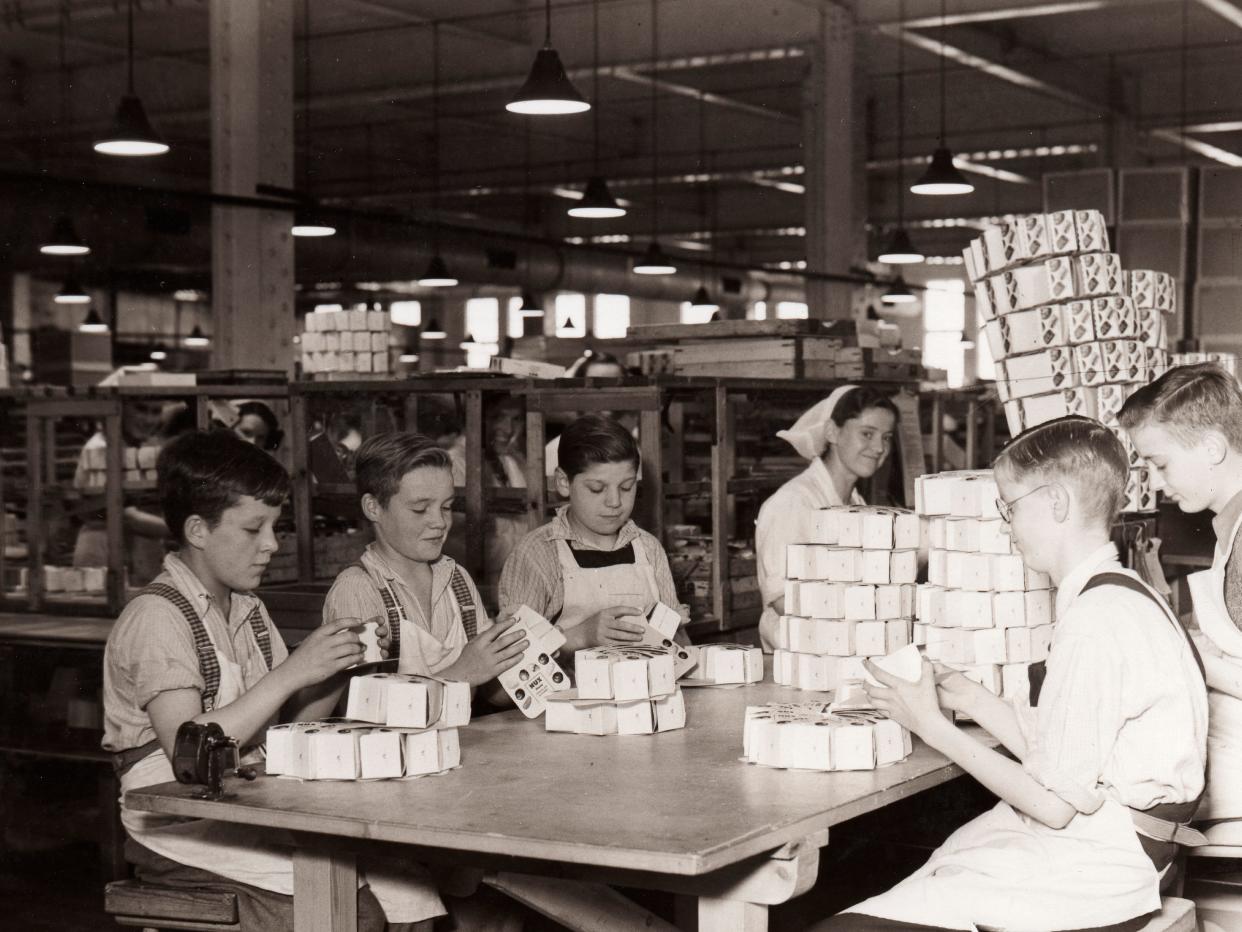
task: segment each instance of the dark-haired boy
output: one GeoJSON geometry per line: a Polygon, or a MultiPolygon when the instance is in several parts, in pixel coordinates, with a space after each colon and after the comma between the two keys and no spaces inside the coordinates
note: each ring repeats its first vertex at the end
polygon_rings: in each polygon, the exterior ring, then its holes
{"type": "MultiPolygon", "coordinates": [[[[259,599],[252,594],[278,545],[273,529],[290,486],[286,472],[272,457],[229,432],[185,434],[164,448],[158,462],[160,496],[166,521],[179,549],[165,558],[163,573],[126,606],[108,638],[104,660],[104,749],[112,752],[123,791],[173,780],[170,757],[177,729],[184,721],[214,722],[243,745],[244,759],[255,760],[266,730],[289,699],[362,659],[360,637],[343,622],[314,630],[291,655],[259,599]]],[[[226,885],[238,893],[239,917],[244,930],[292,929],[292,847],[280,832],[222,823],[182,820],[126,809],[122,800],[122,821],[130,838],[126,853],[143,879],[180,886],[226,885]]],[[[393,920],[411,922],[443,914],[435,888],[416,875],[380,878],[372,875],[372,887],[359,892],[359,928],[382,930],[386,918],[376,899],[400,901],[405,910],[393,920]]]]}
{"type": "Polygon", "coordinates": [[[1214,363],[1176,367],[1127,398],[1118,417],[1140,455],[1146,460],[1153,485],[1187,513],[1211,510],[1217,540],[1212,567],[1188,577],[1199,634],[1195,637],[1205,663],[1210,705],[1208,794],[1198,818],[1219,824],[1207,829],[1210,841],[1237,845],[1242,837],[1226,820],[1242,819],[1242,547],[1237,546],[1242,524],[1242,389],[1234,378],[1214,363]]]}

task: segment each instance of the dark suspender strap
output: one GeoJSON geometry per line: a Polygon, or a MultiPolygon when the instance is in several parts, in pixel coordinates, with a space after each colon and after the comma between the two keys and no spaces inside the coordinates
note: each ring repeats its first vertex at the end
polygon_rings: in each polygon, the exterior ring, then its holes
{"type": "Polygon", "coordinates": [[[140,746],[123,750],[112,755],[112,764],[115,775],[119,779],[140,761],[161,747],[157,738],[151,740],[140,746]]]}
{"type": "Polygon", "coordinates": [[[256,642],[260,649],[269,672],[273,667],[273,658],[270,633],[262,613],[260,606],[257,601],[246,619],[251,628],[256,642]]]}
{"type": "Polygon", "coordinates": [[[460,611],[465,631],[468,641],[474,639],[477,634],[477,616],[476,607],[471,593],[460,567],[454,566],[451,578],[451,588],[460,611]]]}
{"type": "MultiPolygon", "coordinates": [[[[173,586],[162,583],[151,583],[138,594],[149,594],[164,598],[170,602],[180,611],[191,630],[199,662],[200,671],[205,683],[202,695],[203,711],[212,711],[219,688],[221,674],[214,646],[198,613],[184,595],[173,586]]],[[[270,642],[267,649],[270,653],[270,642]]]]}
{"type": "Polygon", "coordinates": [[[400,634],[402,614],[396,597],[386,581],[378,587],[386,613],[390,639],[388,650],[388,659],[400,658],[400,634]]]}
{"type": "MultiPolygon", "coordinates": [[[[1184,624],[1173,613],[1167,604],[1142,583],[1123,573],[1108,572],[1093,576],[1083,588],[1082,592],[1107,585],[1118,586],[1141,595],[1158,605],[1167,618],[1181,631],[1201,672],[1205,677],[1205,669],[1199,652],[1184,624]]],[[[1031,664],[1028,670],[1030,706],[1036,707],[1046,675],[1046,662],[1042,661],[1031,664]]]]}

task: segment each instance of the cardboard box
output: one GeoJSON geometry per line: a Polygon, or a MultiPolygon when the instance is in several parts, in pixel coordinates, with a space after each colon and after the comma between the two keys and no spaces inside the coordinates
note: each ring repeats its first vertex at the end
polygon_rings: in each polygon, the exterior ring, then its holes
{"type": "Polygon", "coordinates": [[[530,643],[518,665],[503,673],[497,679],[526,717],[533,718],[543,713],[546,697],[549,693],[570,688],[569,679],[554,658],[555,653],[565,642],[565,634],[527,606],[521,605],[515,613],[516,623],[513,630],[522,629],[530,643]]]}
{"type": "MultiPolygon", "coordinates": [[[[1081,347],[1054,347],[1041,352],[1007,358],[996,362],[998,383],[1005,380],[1009,398],[1023,398],[1035,395],[1045,395],[1081,384],[1094,384],[1079,379],[1077,362],[1080,358],[1076,353],[1081,347]]],[[[1085,344],[1090,347],[1099,344],[1085,344]]]]}
{"type": "Polygon", "coordinates": [[[858,506],[852,506],[838,510],[838,545],[842,547],[881,550],[892,550],[917,549],[920,544],[920,534],[918,518],[913,512],[893,508],[858,506]]]}
{"type": "Polygon", "coordinates": [[[404,764],[402,752],[402,733],[391,729],[377,728],[361,731],[358,740],[359,770],[361,779],[389,779],[401,777],[404,773],[404,764]]]}
{"type": "Polygon", "coordinates": [[[1136,307],[1154,309],[1164,314],[1173,314],[1176,308],[1176,281],[1173,276],[1163,272],[1148,270],[1129,270],[1125,276],[1126,293],[1131,297],[1136,307]]]}
{"type": "Polygon", "coordinates": [[[1112,295],[1092,299],[1091,303],[1096,340],[1127,339],[1136,338],[1139,332],[1137,312],[1132,300],[1127,296],[1112,295]]]}
{"type": "MultiPolygon", "coordinates": [[[[763,653],[761,648],[735,644],[707,644],[698,646],[700,660],[696,678],[719,684],[740,684],[761,682],[763,678],[763,653]]],[[[799,619],[814,630],[823,630],[822,626],[835,624],[814,619],[799,619]]],[[[808,627],[799,628],[800,636],[808,627]]],[[[791,625],[791,640],[793,640],[793,631],[791,625]]]]}
{"type": "Polygon", "coordinates": [[[666,651],[645,647],[605,647],[577,651],[575,655],[575,673],[579,699],[614,699],[621,702],[650,698],[670,694],[675,688],[673,659],[666,651]]]}

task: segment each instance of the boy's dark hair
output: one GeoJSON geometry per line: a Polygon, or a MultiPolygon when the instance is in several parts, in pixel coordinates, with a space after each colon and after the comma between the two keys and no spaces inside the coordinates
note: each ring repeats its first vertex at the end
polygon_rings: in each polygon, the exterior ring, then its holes
{"type": "Polygon", "coordinates": [[[619,374],[622,378],[630,373],[624,363],[613,354],[588,348],[584,353],[566,368],[565,377],[574,378],[590,376],[590,369],[594,367],[614,366],[621,370],[619,374]]]}
{"type": "Polygon", "coordinates": [[[580,417],[567,426],[561,435],[558,453],[558,465],[570,480],[593,465],[609,463],[632,462],[638,469],[642,458],[637,443],[625,426],[607,415],[592,414],[580,417]]]}
{"type": "Polygon", "coordinates": [[[888,411],[899,419],[899,412],[890,397],[879,390],[870,386],[859,386],[844,394],[837,403],[832,414],[832,420],[838,427],[843,426],[850,420],[859,416],[866,410],[876,408],[888,411]]]}
{"type": "Polygon", "coordinates": [[[193,515],[199,515],[212,529],[218,525],[225,510],[237,504],[243,496],[250,496],[272,507],[280,507],[289,494],[290,482],[287,472],[273,457],[237,436],[230,430],[186,432],[165,445],[157,460],[158,491],[166,524],[178,546],[185,545],[184,529],[186,520],[193,515]]]}
{"type": "Polygon", "coordinates": [[[1128,431],[1152,422],[1166,429],[1186,445],[1195,444],[1204,431],[1215,430],[1223,434],[1232,450],[1242,452],[1242,391],[1236,379],[1215,363],[1200,363],[1171,369],[1149,384],[1142,387],[1127,398],[1118,415],[1121,426],[1128,431]]]}
{"type": "Polygon", "coordinates": [[[404,476],[413,470],[426,467],[452,470],[452,463],[449,454],[424,435],[406,431],[391,431],[374,435],[363,442],[355,457],[356,486],[359,496],[372,494],[382,507],[386,506],[398,489],[404,476]]]}
{"type": "Polygon", "coordinates": [[[1024,430],[1003,449],[992,464],[995,469],[1004,469],[1017,478],[1033,475],[1072,486],[1086,513],[1107,525],[1112,523],[1124,503],[1129,473],[1128,456],[1120,440],[1100,422],[1080,416],[1066,416],[1024,430]]]}

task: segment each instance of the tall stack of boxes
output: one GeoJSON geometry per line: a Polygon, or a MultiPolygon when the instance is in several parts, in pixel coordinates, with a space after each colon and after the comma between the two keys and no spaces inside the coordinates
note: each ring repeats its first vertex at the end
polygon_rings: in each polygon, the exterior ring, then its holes
{"type": "Polygon", "coordinates": [[[1022,216],[988,228],[964,252],[967,273],[974,285],[978,320],[996,363],[997,386],[1012,435],[1051,419],[1074,414],[1097,418],[1115,430],[1128,450],[1131,472],[1125,511],[1151,511],[1157,506],[1148,475],[1115,419],[1127,395],[1167,369],[1167,316],[1175,310],[1175,281],[1169,274],[1146,270],[1122,271],[1119,257],[1110,251],[1103,217],[1098,211],[1066,211],[1022,216]]]}
{"type": "Polygon", "coordinates": [[[1049,576],[1029,569],[1015,550],[995,504],[999,493],[991,471],[965,471],[927,475],[916,480],[916,509],[928,521],[929,547],[928,581],[919,586],[913,639],[929,659],[951,666],[999,696],[1014,698],[1029,688],[1028,670],[1031,663],[1046,660],[1051,645],[1055,595],[1049,576]]]}
{"type": "Polygon", "coordinates": [[[816,510],[810,540],[787,548],[785,613],[780,619],[773,664],[774,681],[780,685],[813,690],[834,690],[845,680],[864,678],[863,658],[886,655],[911,642],[920,537],[919,519],[913,512],[887,508],[851,506],[816,510]]]}
{"type": "Polygon", "coordinates": [[[391,316],[384,311],[353,309],[334,311],[318,311],[305,315],[305,332],[301,336],[302,362],[303,372],[314,377],[332,378],[341,375],[388,375],[391,370],[389,347],[391,332],[391,316]]]}

